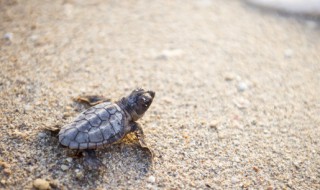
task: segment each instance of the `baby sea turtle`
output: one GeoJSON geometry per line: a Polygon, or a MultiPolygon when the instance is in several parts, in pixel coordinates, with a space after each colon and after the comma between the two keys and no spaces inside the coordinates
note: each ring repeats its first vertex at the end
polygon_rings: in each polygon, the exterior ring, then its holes
{"type": "Polygon", "coordinates": [[[95,149],[102,147],[106,147],[120,140],[131,132],[135,133],[140,143],[141,147],[148,149],[152,153],[148,148],[144,140],[144,136],[142,128],[136,121],[142,117],[151,104],[156,93],[152,91],[146,91],[142,89],[137,89],[132,91],[130,95],[114,103],[110,102],[104,102],[96,105],[82,112],[70,123],[62,127],[59,133],[59,142],[68,148],[83,151],[85,156],[84,159],[86,166],[97,168],[100,164],[100,163],[95,154],[95,149]]]}

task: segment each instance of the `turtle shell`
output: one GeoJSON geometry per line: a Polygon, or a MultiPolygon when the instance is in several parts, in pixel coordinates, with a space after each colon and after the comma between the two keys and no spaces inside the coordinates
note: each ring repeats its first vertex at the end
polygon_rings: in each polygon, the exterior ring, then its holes
{"type": "Polygon", "coordinates": [[[92,107],[87,110],[83,112],[70,123],[66,125],[60,130],[59,135],[59,141],[62,145],[66,146],[71,149],[95,149],[102,146],[109,145],[123,138],[126,134],[126,126],[128,126],[128,122],[125,118],[125,113],[117,104],[109,102],[105,102],[92,107]]]}

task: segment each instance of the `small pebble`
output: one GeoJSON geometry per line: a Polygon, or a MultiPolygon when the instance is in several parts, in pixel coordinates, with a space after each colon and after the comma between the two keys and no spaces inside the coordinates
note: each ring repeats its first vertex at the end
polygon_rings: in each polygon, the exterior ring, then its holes
{"type": "Polygon", "coordinates": [[[61,165],[61,169],[64,171],[68,170],[70,168],[66,165],[61,165]]]}
{"type": "Polygon", "coordinates": [[[12,173],[12,171],[8,168],[6,168],[2,171],[7,175],[11,175],[12,173]]]}
{"type": "Polygon", "coordinates": [[[287,131],[287,128],[282,128],[284,127],[280,128],[280,132],[283,133],[287,133],[288,129],[287,131]]]}
{"type": "Polygon", "coordinates": [[[84,178],[84,176],[83,172],[78,169],[75,170],[76,176],[76,177],[79,181],[80,180],[84,178]]]}
{"type": "Polygon", "coordinates": [[[103,158],[102,162],[104,165],[107,164],[107,159],[105,158],[103,158]]]}
{"type": "Polygon", "coordinates": [[[30,111],[34,108],[32,106],[27,104],[27,105],[24,106],[24,110],[26,111],[30,111]]]}
{"type": "Polygon", "coordinates": [[[212,120],[209,125],[210,128],[216,128],[218,126],[219,122],[218,120],[212,120]]]}
{"type": "Polygon", "coordinates": [[[38,133],[38,138],[40,138],[41,139],[46,137],[46,133],[42,132],[38,133]]]}
{"type": "Polygon", "coordinates": [[[155,183],[156,179],[154,176],[149,176],[148,181],[148,182],[153,183],[155,183]]]}
{"type": "Polygon", "coordinates": [[[7,33],[5,34],[4,34],[3,38],[6,40],[12,41],[13,37],[13,33],[7,33]]]}
{"type": "Polygon", "coordinates": [[[2,179],[0,182],[3,186],[4,185],[6,184],[6,181],[2,179]]]}
{"type": "Polygon", "coordinates": [[[66,106],[65,109],[69,111],[73,110],[73,107],[69,106],[66,106]]]}
{"type": "Polygon", "coordinates": [[[168,58],[179,57],[185,53],[180,49],[166,49],[168,50],[163,50],[161,54],[160,55],[156,57],[156,59],[165,60],[170,59],[168,58]]]}
{"type": "Polygon", "coordinates": [[[248,189],[248,188],[251,184],[251,182],[249,181],[247,181],[243,183],[242,186],[243,189],[248,189]]]}
{"type": "Polygon", "coordinates": [[[50,186],[48,181],[41,179],[37,179],[33,182],[33,186],[37,189],[42,190],[46,190],[50,189],[50,186]]]}
{"type": "Polygon", "coordinates": [[[239,182],[238,178],[234,176],[231,178],[231,182],[234,184],[239,182]]]}
{"type": "Polygon", "coordinates": [[[287,58],[291,58],[292,57],[294,53],[292,49],[286,49],[284,52],[284,56],[287,58]]]}
{"type": "Polygon", "coordinates": [[[170,104],[175,101],[173,98],[168,97],[164,97],[163,100],[164,103],[170,104]]]}
{"type": "Polygon", "coordinates": [[[234,74],[230,73],[226,73],[224,77],[225,81],[232,81],[237,78],[234,74]]]}
{"type": "Polygon", "coordinates": [[[240,162],[240,158],[237,156],[235,157],[234,158],[235,163],[236,162],[240,162]]]}
{"type": "Polygon", "coordinates": [[[234,145],[238,146],[239,144],[240,146],[240,141],[236,140],[233,141],[234,145]]]}
{"type": "Polygon", "coordinates": [[[71,162],[72,162],[73,159],[69,157],[65,159],[70,163],[71,162]]]}
{"type": "Polygon", "coordinates": [[[29,39],[32,41],[34,41],[38,40],[38,36],[36,35],[31,35],[29,39]]]}
{"type": "Polygon", "coordinates": [[[244,82],[240,82],[239,84],[238,82],[237,88],[239,92],[242,92],[248,89],[248,85],[244,82]]]}

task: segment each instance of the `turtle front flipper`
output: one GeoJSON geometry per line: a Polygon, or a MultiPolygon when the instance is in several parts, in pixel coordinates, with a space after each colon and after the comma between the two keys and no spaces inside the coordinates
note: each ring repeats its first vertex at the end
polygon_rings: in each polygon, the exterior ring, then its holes
{"type": "Polygon", "coordinates": [[[84,165],[91,170],[93,169],[97,169],[101,167],[102,166],[104,166],[102,162],[97,158],[95,150],[89,149],[85,150],[84,151],[84,165]]]}
{"type": "Polygon", "coordinates": [[[131,131],[135,133],[138,139],[140,146],[145,150],[147,150],[150,155],[152,160],[153,160],[154,156],[153,152],[148,146],[145,141],[145,138],[143,130],[140,124],[136,123],[137,122],[132,122],[131,125],[131,131]]]}

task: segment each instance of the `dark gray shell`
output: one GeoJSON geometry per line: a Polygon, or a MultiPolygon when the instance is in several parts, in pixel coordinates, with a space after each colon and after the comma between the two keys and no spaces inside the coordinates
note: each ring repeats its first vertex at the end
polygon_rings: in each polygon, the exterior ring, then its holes
{"type": "Polygon", "coordinates": [[[83,112],[72,122],[66,125],[60,130],[59,135],[59,141],[62,145],[66,146],[71,149],[95,149],[99,147],[109,145],[121,139],[126,135],[128,126],[128,122],[125,116],[124,112],[117,104],[109,102],[105,102],[92,107],[87,110],[83,112]]]}

